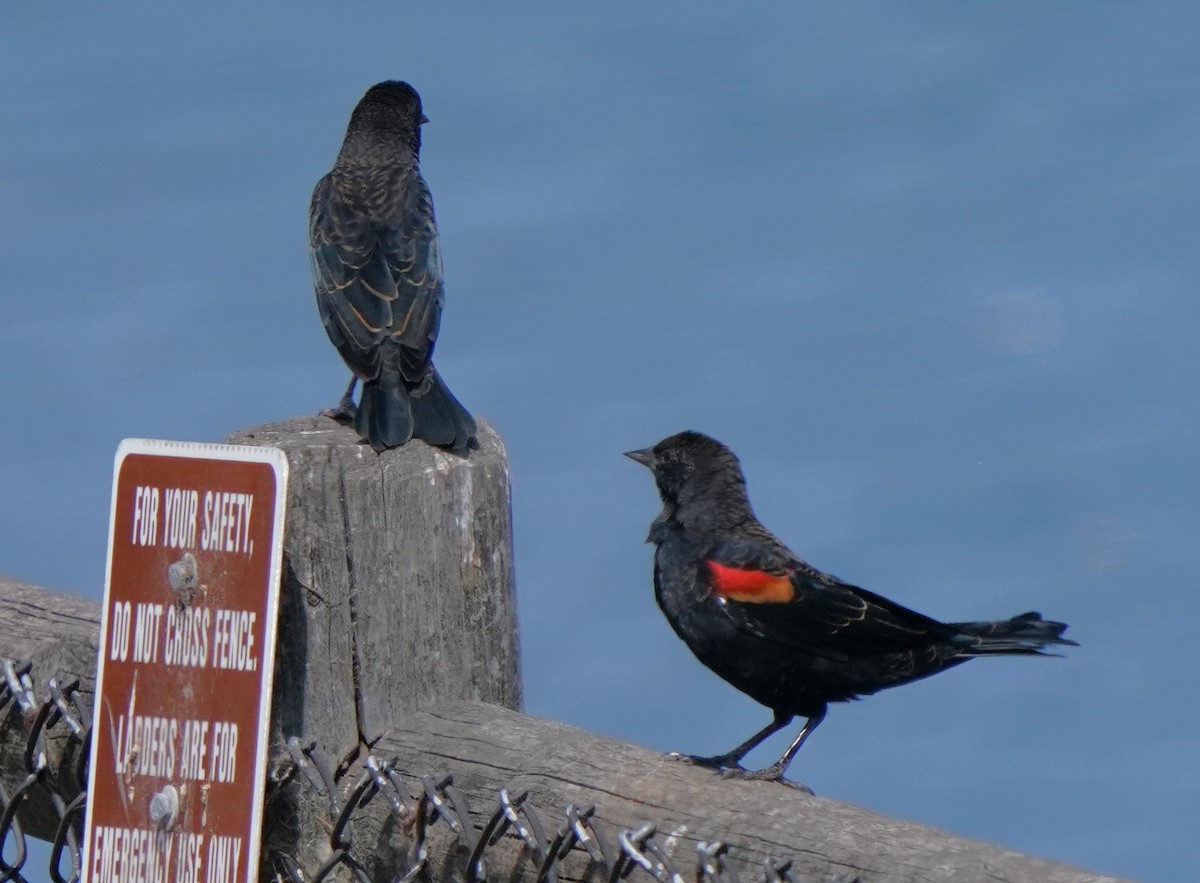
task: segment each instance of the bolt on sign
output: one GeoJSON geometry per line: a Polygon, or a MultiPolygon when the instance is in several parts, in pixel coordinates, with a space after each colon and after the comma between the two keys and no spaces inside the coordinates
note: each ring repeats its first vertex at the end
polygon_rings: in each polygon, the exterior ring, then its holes
{"type": "Polygon", "coordinates": [[[282,450],[270,448],[128,439],[120,444],[116,457],[85,831],[83,879],[88,883],[245,883],[257,880],[288,466],[282,450]]]}

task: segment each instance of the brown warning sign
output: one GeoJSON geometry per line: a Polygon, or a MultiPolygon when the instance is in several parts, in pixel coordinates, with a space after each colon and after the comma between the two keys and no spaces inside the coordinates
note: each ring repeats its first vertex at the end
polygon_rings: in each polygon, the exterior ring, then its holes
{"type": "Polygon", "coordinates": [[[277,449],[129,439],[121,443],[116,459],[85,831],[83,879],[89,883],[232,883],[257,879],[287,476],[287,458],[277,449]]]}

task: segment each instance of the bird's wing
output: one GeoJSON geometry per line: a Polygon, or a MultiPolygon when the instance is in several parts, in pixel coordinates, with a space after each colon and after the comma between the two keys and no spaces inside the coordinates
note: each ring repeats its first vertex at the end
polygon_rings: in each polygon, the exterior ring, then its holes
{"type": "Polygon", "coordinates": [[[399,205],[386,221],[372,220],[359,206],[337,198],[328,175],[317,184],[310,209],[310,241],[318,309],[330,337],[352,369],[365,378],[377,378],[384,363],[397,370],[407,386],[413,387],[426,380],[439,325],[443,294],[441,259],[430,191],[415,168],[405,183],[399,205]]]}
{"type": "Polygon", "coordinates": [[[873,593],[848,584],[815,569],[784,550],[753,540],[722,540],[713,544],[702,559],[701,578],[708,581],[712,601],[738,628],[772,642],[840,656],[844,653],[885,652],[923,648],[951,637],[957,632],[952,628],[873,593]]]}

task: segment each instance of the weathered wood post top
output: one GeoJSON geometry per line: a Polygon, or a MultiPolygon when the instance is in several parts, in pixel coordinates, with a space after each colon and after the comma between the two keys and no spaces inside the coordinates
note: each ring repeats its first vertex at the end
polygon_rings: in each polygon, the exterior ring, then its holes
{"type": "Polygon", "coordinates": [[[414,709],[456,699],[475,699],[516,709],[521,706],[512,555],[508,467],[502,440],[488,424],[480,423],[479,447],[464,458],[417,441],[379,454],[360,442],[353,430],[325,417],[307,417],[236,431],[228,442],[279,447],[291,464],[285,533],[284,578],[276,688],[276,725],[283,733],[321,742],[329,752],[350,750],[359,738],[372,742],[414,709]]]}
{"type": "MultiPolygon", "coordinates": [[[[317,746],[338,764],[348,763],[414,713],[456,700],[473,699],[518,710],[521,706],[508,469],[503,444],[491,426],[480,422],[477,448],[462,457],[417,441],[379,453],[361,442],[354,431],[326,417],[308,417],[237,431],[228,442],[279,447],[289,458],[289,481],[272,719],[275,755],[282,756],[284,739],[317,746]]],[[[291,855],[301,867],[316,868],[329,856],[327,807],[311,793],[292,786],[268,813],[263,854],[291,855]]]]}

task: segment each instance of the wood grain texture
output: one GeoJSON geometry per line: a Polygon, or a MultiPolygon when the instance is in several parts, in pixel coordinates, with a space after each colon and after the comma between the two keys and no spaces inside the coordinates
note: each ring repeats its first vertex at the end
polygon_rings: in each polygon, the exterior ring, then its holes
{"type": "MultiPolygon", "coordinates": [[[[725,780],[712,771],[687,765],[646,749],[545,720],[479,704],[459,702],[408,717],[404,725],[376,747],[379,754],[399,757],[401,770],[410,775],[448,772],[467,799],[478,827],[496,806],[495,789],[531,790],[533,804],[551,829],[561,821],[566,803],[596,804],[596,817],[613,831],[654,820],[678,868],[688,875],[695,866],[698,841],[725,840],[742,881],[757,879],[766,857],[792,858],[794,880],[812,881],[859,878],[864,883],[898,883],[902,881],[979,883],[1111,883],[1116,879],[1025,855],[992,844],[965,839],[920,824],[887,818],[853,806],[772,783],[725,780]]],[[[521,857],[517,840],[488,852],[495,879],[532,882],[530,863],[521,857]]],[[[583,851],[576,850],[559,875],[565,881],[589,878],[583,851]]],[[[455,879],[455,870],[443,867],[433,875],[435,879],[455,879]]]]}
{"type": "Polygon", "coordinates": [[[514,708],[521,706],[507,465],[501,440],[486,423],[480,423],[480,447],[464,459],[418,442],[378,454],[358,440],[353,430],[316,416],[239,431],[228,442],[279,447],[289,456],[290,477],[284,558],[284,612],[281,616],[281,656],[277,665],[278,700],[287,700],[276,718],[283,734],[318,740],[336,756],[378,738],[407,713],[432,701],[466,697],[514,708]]]}
{"type": "MultiPolygon", "coordinates": [[[[493,428],[480,421],[479,448],[462,457],[416,442],[377,454],[351,430],[324,417],[310,417],[234,432],[228,442],[279,447],[289,459],[289,483],[272,731],[277,756],[288,736],[319,745],[336,762],[343,761],[392,730],[414,710],[451,699],[476,699],[516,709],[521,705],[508,471],[504,446],[493,428]]],[[[307,868],[324,859],[329,849],[318,835],[327,816],[325,804],[304,789],[291,789],[276,802],[268,833],[268,846],[295,856],[307,868]]]]}

